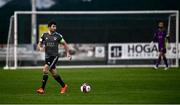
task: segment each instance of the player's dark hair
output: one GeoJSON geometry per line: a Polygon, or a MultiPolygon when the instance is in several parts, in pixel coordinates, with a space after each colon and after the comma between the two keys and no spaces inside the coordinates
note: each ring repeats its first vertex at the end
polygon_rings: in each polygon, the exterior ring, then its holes
{"type": "Polygon", "coordinates": [[[161,21],[163,20],[159,21],[157,22],[159,23],[165,23],[165,21],[161,21]]]}
{"type": "Polygon", "coordinates": [[[166,22],[163,20],[159,20],[157,23],[157,24],[161,23],[165,24],[163,25],[166,26],[166,22]]]}
{"type": "Polygon", "coordinates": [[[52,20],[48,22],[48,27],[51,27],[53,24],[56,25],[56,22],[53,20],[52,20]]]}

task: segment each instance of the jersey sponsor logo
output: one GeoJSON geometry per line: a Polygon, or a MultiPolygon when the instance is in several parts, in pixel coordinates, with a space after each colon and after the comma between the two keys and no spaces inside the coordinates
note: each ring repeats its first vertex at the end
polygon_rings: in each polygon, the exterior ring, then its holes
{"type": "Polygon", "coordinates": [[[48,40],[47,36],[46,39],[47,40],[48,40]]]}
{"type": "Polygon", "coordinates": [[[55,43],[53,42],[47,42],[46,46],[51,47],[55,47],[55,43]]]}
{"type": "Polygon", "coordinates": [[[50,62],[47,63],[50,64],[50,62]]]}
{"type": "Polygon", "coordinates": [[[57,40],[56,36],[55,38],[54,36],[54,40],[57,40]]]}

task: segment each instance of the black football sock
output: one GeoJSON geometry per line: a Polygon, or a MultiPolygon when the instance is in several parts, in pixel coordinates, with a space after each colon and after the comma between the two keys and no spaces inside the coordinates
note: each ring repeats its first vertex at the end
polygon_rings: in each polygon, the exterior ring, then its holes
{"type": "Polygon", "coordinates": [[[56,76],[53,76],[56,81],[63,87],[65,86],[65,83],[64,83],[59,75],[54,75],[56,76]]]}
{"type": "Polygon", "coordinates": [[[48,74],[43,74],[43,77],[42,84],[41,88],[45,89],[45,86],[48,79],[48,74]]]}
{"type": "Polygon", "coordinates": [[[161,57],[160,55],[157,61],[156,66],[157,67],[158,67],[161,61],[161,57]]]}
{"type": "Polygon", "coordinates": [[[166,67],[168,67],[168,65],[167,60],[165,56],[163,56],[164,64],[165,62],[166,67]]]}

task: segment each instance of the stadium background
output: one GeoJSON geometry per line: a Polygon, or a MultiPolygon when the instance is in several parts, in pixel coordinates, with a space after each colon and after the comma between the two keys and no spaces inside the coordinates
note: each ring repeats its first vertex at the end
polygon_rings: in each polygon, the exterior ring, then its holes
{"type": "MultiPolygon", "coordinates": [[[[136,0],[138,1],[130,0],[102,0],[104,1],[97,0],[93,0],[90,2],[83,2],[83,0],[55,0],[56,4],[51,7],[47,9],[39,9],[37,10],[46,11],[55,11],[53,10],[60,11],[76,11],[94,10],[136,10],[180,10],[179,4],[180,6],[180,1],[176,0],[145,0],[147,1],[141,0],[136,0]]],[[[31,10],[31,5],[30,0],[27,0],[25,3],[24,0],[13,0],[1,8],[0,9],[0,18],[1,16],[0,23],[0,33],[1,37],[0,42],[1,44],[5,44],[6,42],[8,32],[9,20],[10,16],[13,15],[14,11],[20,10],[22,11],[26,10],[25,11],[31,10]]],[[[72,37],[68,37],[67,41],[68,40],[73,41],[72,37]]],[[[94,39],[95,40],[96,38],[92,36],[94,39]]],[[[125,36],[121,36],[124,37],[127,39],[125,36]]]]}
{"type": "MultiPolygon", "coordinates": [[[[69,86],[68,92],[65,95],[59,94],[59,86],[50,75],[46,89],[46,93],[43,95],[36,94],[35,90],[41,85],[41,81],[42,69],[31,69],[3,70],[6,61],[0,58],[0,104],[70,104],[74,103],[79,104],[120,104],[130,104],[134,103],[139,104],[180,104],[180,81],[180,73],[179,68],[171,68],[166,71],[161,68],[156,71],[151,68],[82,68],[58,69],[58,72],[69,86]],[[84,81],[90,84],[93,90],[88,94],[84,94],[80,92],[80,86],[84,81]]],[[[51,8],[45,8],[41,5],[39,5],[39,11],[65,11],[108,10],[119,10],[117,11],[126,10],[180,10],[180,0],[41,0],[44,1],[54,1],[55,3],[51,8]]],[[[156,26],[156,17],[153,23],[147,20],[149,18],[144,18],[143,24],[143,28],[137,31],[133,30],[135,26],[136,22],[133,24],[124,24],[123,26],[119,26],[117,22],[116,26],[119,28],[117,29],[125,28],[123,29],[131,28],[132,32],[123,32],[124,36],[117,34],[120,31],[114,31],[111,33],[106,34],[102,33],[98,33],[95,29],[98,27],[93,27],[94,22],[89,23],[90,28],[95,30],[91,33],[87,34],[87,36],[82,36],[87,29],[87,27],[79,27],[79,29],[83,29],[85,31],[79,30],[81,31],[76,32],[76,38],[72,37],[72,32],[67,32],[66,29],[68,27],[74,27],[74,25],[78,26],[78,24],[85,23],[81,19],[75,24],[70,24],[66,27],[61,27],[62,21],[59,22],[60,29],[57,31],[64,32],[66,40],[71,43],[89,43],[91,44],[95,42],[101,43],[116,42],[138,42],[136,41],[145,42],[150,41],[152,37],[152,32],[156,26]],[[139,37],[139,32],[149,34],[145,37],[139,37]],[[150,30],[145,30],[148,28],[150,30]]],[[[6,46],[8,33],[9,23],[10,16],[13,15],[14,11],[20,10],[23,11],[30,11],[31,9],[30,0],[0,0],[0,51],[4,52],[3,51],[4,46],[6,46]]],[[[21,26],[19,35],[20,39],[19,41],[23,43],[29,43],[31,40],[30,33],[22,33],[26,31],[30,31],[31,27],[30,25],[24,25],[22,19],[20,22],[21,26]]],[[[43,18],[40,23],[47,23],[48,18],[43,18]]],[[[104,28],[102,21],[97,19],[101,26],[103,26],[99,28],[104,28]]],[[[126,23],[131,23],[128,18],[124,18],[127,19],[126,23]]],[[[78,48],[83,49],[81,46],[77,46],[78,48]]],[[[108,29],[113,29],[112,27],[108,27],[108,29]]],[[[95,47],[93,46],[84,46],[87,47],[95,47]]],[[[62,20],[62,17],[58,18],[62,20]]],[[[113,16],[109,18],[114,18],[113,16]]],[[[32,59],[34,57],[29,57],[32,59]]]]}
{"type": "MultiPolygon", "coordinates": [[[[70,25],[60,27],[63,22],[61,22],[62,18],[55,19],[60,21],[58,21],[59,27],[59,32],[63,32],[65,39],[70,43],[98,43],[119,42],[138,42],[136,41],[143,42],[150,42],[152,38],[153,31],[156,25],[158,20],[155,17],[153,24],[152,21],[148,21],[148,19],[144,18],[144,21],[141,21],[143,25],[141,28],[137,28],[138,21],[133,22],[133,24],[126,24],[128,23],[132,23],[131,20],[126,17],[122,17],[122,20],[123,19],[127,18],[125,22],[120,25],[117,22],[116,26],[118,29],[113,29],[115,28],[113,27],[109,27],[103,26],[103,21],[97,19],[101,27],[94,27],[94,23],[88,23],[88,27],[80,26],[80,25],[84,20],[79,19],[78,22],[69,24],[70,25]],[[77,28],[79,24],[79,31],[75,31],[67,32],[65,28],[70,27],[74,28],[75,25],[77,28]],[[102,28],[102,30],[105,29],[113,30],[115,31],[108,32],[104,31],[100,32],[96,29],[98,28],[102,28]],[[139,37],[139,34],[141,34],[144,33],[149,34],[145,37],[139,37]],[[88,33],[84,34],[90,27],[93,31],[88,33]],[[131,32],[127,32],[130,28],[131,32]],[[119,35],[120,32],[123,35],[119,35]],[[74,36],[76,37],[78,38],[74,38],[74,36]],[[136,27],[136,29],[133,28],[136,27]]],[[[89,10],[93,11],[100,10],[120,10],[118,11],[125,10],[178,10],[180,9],[179,5],[180,3],[178,0],[174,0],[173,2],[170,0],[145,0],[147,1],[141,0],[136,1],[130,0],[102,0],[104,1],[96,0],[54,0],[55,4],[49,8],[45,8],[41,7],[36,10],[43,11],[84,11],[89,10]]],[[[10,16],[14,13],[14,11],[20,10],[23,11],[27,11],[31,10],[31,1],[27,0],[27,3],[22,0],[11,0],[5,5],[0,8],[0,30],[1,28],[0,33],[1,36],[0,43],[3,48],[3,45],[7,43],[7,39],[9,24],[9,20],[10,16]]],[[[32,26],[28,25],[27,26],[20,28],[18,38],[19,36],[19,42],[22,43],[30,43],[31,41],[31,33],[23,33],[26,32],[30,32],[31,27],[32,26]],[[20,32],[23,30],[25,32],[20,32]]],[[[47,22],[49,18],[43,18],[43,19],[38,22],[40,23],[45,23],[47,22]]],[[[0,60],[2,67],[4,64],[4,60],[0,60]]],[[[21,24],[21,21],[19,25],[23,26],[23,19],[21,24]]],[[[107,25],[112,23],[110,20],[109,24],[107,21],[107,25]]],[[[107,17],[110,18],[114,18],[112,15],[111,17],[107,17]]]]}

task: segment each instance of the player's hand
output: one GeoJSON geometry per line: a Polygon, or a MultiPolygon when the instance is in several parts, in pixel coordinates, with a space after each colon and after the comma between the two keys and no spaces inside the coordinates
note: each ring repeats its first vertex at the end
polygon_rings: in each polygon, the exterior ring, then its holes
{"type": "Polygon", "coordinates": [[[72,58],[72,55],[71,57],[70,53],[67,53],[67,57],[69,61],[70,60],[71,62],[72,58]]]}
{"type": "Polygon", "coordinates": [[[40,46],[39,51],[43,52],[45,50],[43,49],[45,48],[41,47],[40,46]]]}

